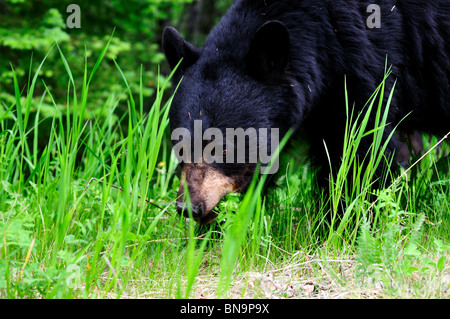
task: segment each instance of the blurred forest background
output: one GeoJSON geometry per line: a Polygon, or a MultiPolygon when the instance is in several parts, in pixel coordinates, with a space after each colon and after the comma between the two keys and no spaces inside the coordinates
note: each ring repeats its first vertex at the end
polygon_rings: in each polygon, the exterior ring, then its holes
{"type": "MultiPolygon", "coordinates": [[[[52,117],[56,114],[49,95],[45,95],[45,84],[49,89],[58,107],[64,110],[68,87],[68,76],[58,51],[54,46],[56,40],[64,53],[78,88],[83,79],[86,55],[88,70],[92,69],[99,55],[114,32],[106,57],[90,88],[89,101],[86,112],[87,118],[102,118],[102,106],[108,98],[120,96],[123,104],[117,108],[118,112],[127,112],[125,86],[117,69],[114,64],[114,60],[119,64],[131,87],[137,92],[139,88],[139,72],[142,64],[143,72],[145,105],[150,108],[158,79],[158,69],[160,65],[160,75],[168,75],[170,72],[161,49],[161,35],[165,26],[170,25],[177,27],[185,39],[200,47],[206,36],[231,4],[233,0],[109,0],[105,1],[15,0],[0,0],[0,118],[7,117],[7,111],[15,102],[13,83],[13,67],[22,90],[26,90],[31,70],[31,77],[46,55],[50,52],[39,74],[40,79],[34,92],[35,99],[34,104],[41,103],[40,114],[46,119],[39,127],[45,131],[45,122],[50,123],[52,117]],[[81,28],[68,28],[66,22],[72,11],[67,12],[67,7],[71,4],[79,5],[81,13],[81,28]]],[[[40,134],[40,139],[47,140],[46,134],[40,134]]],[[[123,114],[117,114],[118,119],[123,114]]]]}

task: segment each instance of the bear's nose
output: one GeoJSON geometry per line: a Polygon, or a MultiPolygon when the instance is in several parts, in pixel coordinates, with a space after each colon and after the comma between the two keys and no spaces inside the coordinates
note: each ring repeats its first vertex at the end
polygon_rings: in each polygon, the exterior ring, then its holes
{"type": "Polygon", "coordinates": [[[204,205],[202,204],[196,205],[184,204],[181,202],[176,202],[176,208],[178,213],[183,215],[185,217],[189,217],[189,206],[190,208],[192,213],[192,217],[195,219],[200,219],[203,215],[205,211],[204,205]]]}

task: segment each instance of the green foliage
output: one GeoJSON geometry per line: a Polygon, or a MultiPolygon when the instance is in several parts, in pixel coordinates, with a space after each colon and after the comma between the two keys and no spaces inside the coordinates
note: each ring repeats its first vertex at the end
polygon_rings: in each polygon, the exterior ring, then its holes
{"type": "MultiPolygon", "coordinates": [[[[165,79],[157,90],[154,104],[149,113],[143,112],[142,68],[140,74],[139,85],[141,89],[137,103],[122,70],[116,65],[129,94],[127,136],[123,132],[121,126],[114,126],[113,112],[120,100],[111,97],[104,106],[107,116],[102,122],[99,118],[86,122],[86,110],[92,82],[108,50],[109,41],[90,68],[86,59],[80,87],[61,46],[57,45],[57,51],[69,79],[66,99],[67,107],[63,112],[57,106],[51,89],[45,85],[45,95],[49,96],[56,114],[51,123],[51,132],[43,151],[37,148],[40,131],[40,103],[36,107],[36,117],[31,121],[32,104],[39,73],[44,66],[45,59],[38,67],[35,74],[30,73],[30,80],[23,95],[14,68],[12,68],[15,103],[10,107],[8,116],[3,116],[0,123],[2,142],[0,146],[0,232],[1,238],[0,253],[4,261],[0,265],[0,272],[3,276],[0,282],[0,294],[10,297],[33,297],[37,293],[49,298],[71,296],[74,292],[71,282],[76,269],[76,281],[80,280],[79,272],[87,266],[99,270],[97,263],[105,264],[112,269],[112,276],[105,286],[106,290],[114,289],[118,280],[116,272],[129,263],[130,257],[123,256],[126,241],[146,240],[155,229],[161,217],[166,211],[162,209],[155,214],[152,222],[148,223],[145,216],[150,210],[146,198],[154,196],[153,181],[163,137],[168,124],[168,113],[171,99],[163,103],[163,92],[169,85],[169,79],[165,79]],[[125,191],[111,195],[112,184],[121,189],[136,189],[132,194],[125,191]],[[94,188],[100,201],[84,202],[94,188]],[[26,138],[28,124],[35,135],[33,139],[26,138]],[[105,249],[111,249],[112,254],[100,253],[105,249]],[[83,157],[82,163],[77,163],[77,156],[83,157]],[[93,266],[85,262],[90,256],[93,266]],[[96,213],[86,215],[87,210],[96,213]]],[[[97,279],[94,269],[88,276],[87,287],[93,289],[91,280],[97,279]]],[[[138,258],[142,250],[134,249],[131,253],[131,259],[138,258]]]]}
{"type": "MultiPolygon", "coordinates": [[[[176,20],[179,16],[184,4],[193,0],[162,1],[158,0],[111,1],[107,2],[77,1],[81,11],[81,29],[69,29],[65,23],[71,12],[66,12],[68,4],[60,1],[46,0],[44,1],[7,1],[2,9],[6,14],[0,17],[0,114],[10,107],[14,100],[13,79],[10,62],[13,66],[19,83],[26,83],[30,64],[30,56],[40,62],[56,42],[64,46],[64,54],[71,63],[70,67],[74,80],[79,81],[84,73],[84,58],[88,58],[88,67],[93,68],[91,57],[100,53],[110,39],[110,35],[114,32],[114,37],[109,44],[109,49],[103,61],[106,65],[91,84],[89,100],[86,111],[86,118],[101,117],[107,116],[107,110],[98,106],[104,104],[112,95],[121,97],[120,106],[115,110],[119,118],[126,110],[127,94],[123,94],[126,89],[114,64],[114,59],[127,69],[125,73],[133,94],[138,94],[140,77],[137,71],[143,64],[146,70],[142,75],[144,85],[140,91],[146,102],[155,93],[157,85],[157,67],[164,59],[159,46],[164,21],[176,20]]],[[[52,51],[47,58],[47,68],[39,73],[41,80],[36,83],[35,95],[32,100],[31,114],[33,118],[39,104],[45,116],[54,117],[53,101],[61,112],[66,109],[65,90],[68,82],[66,67],[61,62],[58,52],[52,51]],[[53,100],[49,95],[41,96],[46,91],[45,87],[52,89],[53,100]]],[[[32,64],[32,72],[36,72],[36,65],[32,64]]]]}
{"type": "Polygon", "coordinates": [[[420,283],[405,288],[405,283],[412,282],[414,277],[419,276],[428,280],[436,278],[440,282],[440,277],[446,266],[448,252],[450,248],[439,239],[435,239],[426,252],[421,240],[425,217],[424,213],[419,215],[393,210],[389,220],[385,222],[386,229],[382,231],[372,228],[370,223],[366,219],[361,225],[357,243],[358,250],[356,259],[359,265],[356,272],[356,279],[359,284],[372,286],[381,283],[386,287],[390,287],[390,294],[401,296],[404,290],[412,289],[419,292],[422,288],[420,283]],[[404,220],[413,218],[414,222],[404,220]]]}

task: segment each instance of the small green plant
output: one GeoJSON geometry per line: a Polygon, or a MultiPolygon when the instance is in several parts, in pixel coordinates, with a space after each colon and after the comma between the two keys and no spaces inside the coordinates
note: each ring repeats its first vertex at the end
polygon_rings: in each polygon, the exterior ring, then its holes
{"type": "MultiPolygon", "coordinates": [[[[450,247],[441,241],[436,239],[429,250],[434,253],[431,260],[420,241],[422,235],[425,216],[421,214],[417,216],[400,211],[390,216],[391,220],[386,223],[386,228],[384,232],[371,228],[371,224],[366,220],[361,225],[357,243],[358,251],[356,259],[358,263],[356,274],[356,279],[359,284],[371,286],[381,283],[386,287],[390,295],[401,295],[406,290],[413,288],[413,296],[420,297],[439,297],[439,295],[430,296],[428,291],[424,290],[430,283],[439,282],[446,265],[448,252],[450,247]],[[427,284],[416,284],[406,287],[405,283],[413,282],[413,278],[421,277],[427,284]],[[408,223],[403,219],[411,219],[415,219],[414,223],[408,223]]],[[[445,289],[445,287],[439,287],[438,291],[445,289]]]]}

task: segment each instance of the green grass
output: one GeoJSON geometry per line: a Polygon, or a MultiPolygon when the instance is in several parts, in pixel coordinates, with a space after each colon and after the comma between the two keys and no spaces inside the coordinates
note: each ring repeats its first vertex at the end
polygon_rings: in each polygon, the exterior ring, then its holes
{"type": "MultiPolygon", "coordinates": [[[[374,190],[371,185],[375,167],[383,160],[381,134],[387,125],[386,116],[391,92],[384,92],[384,81],[360,114],[354,114],[349,106],[343,164],[330,182],[330,196],[325,196],[315,187],[314,172],[288,149],[284,153],[274,187],[264,192],[264,179],[254,180],[246,195],[229,194],[219,205],[219,223],[207,229],[177,215],[173,205],[180,182],[175,172],[177,162],[167,136],[170,101],[164,102],[164,92],[169,86],[169,79],[160,80],[155,100],[149,113],[144,112],[142,68],[139,96],[134,96],[120,67],[116,67],[126,88],[122,96],[111,95],[103,104],[94,107],[107,111],[106,118],[86,120],[85,113],[89,103],[89,87],[101,70],[106,46],[92,70],[86,68],[80,89],[61,48],[56,46],[67,72],[66,109],[59,109],[49,87],[43,94],[41,102],[50,99],[55,107],[55,117],[43,119],[40,107],[32,102],[36,81],[43,81],[35,74],[30,74],[28,84],[19,83],[14,75],[15,104],[0,106],[0,298],[119,298],[123,297],[174,298],[227,297],[280,298],[434,298],[449,297],[450,183],[448,160],[434,150],[400,178],[383,190],[374,190]],[[373,145],[363,162],[354,152],[363,138],[372,139],[373,145]],[[43,148],[38,145],[45,120],[51,122],[48,139],[43,148]],[[118,119],[114,112],[123,102],[127,94],[127,116],[118,119]],[[376,115],[377,125],[371,129],[366,125],[370,112],[376,115]],[[349,173],[355,182],[347,183],[349,173]]],[[[434,137],[427,148],[437,143],[434,137]]],[[[45,60],[38,67],[45,69],[45,60]]],[[[449,147],[444,145],[441,154],[449,147]]]]}

